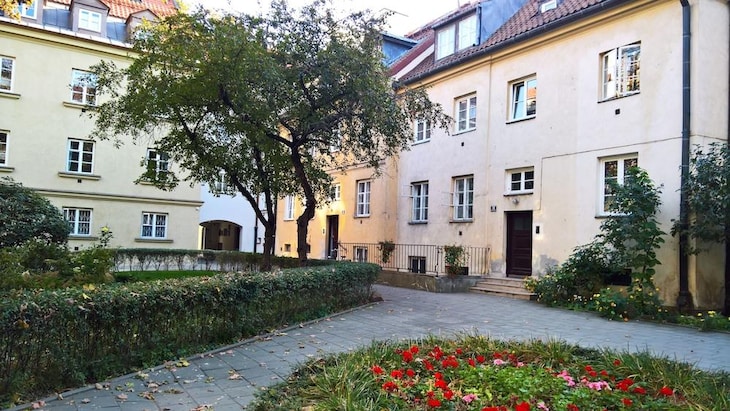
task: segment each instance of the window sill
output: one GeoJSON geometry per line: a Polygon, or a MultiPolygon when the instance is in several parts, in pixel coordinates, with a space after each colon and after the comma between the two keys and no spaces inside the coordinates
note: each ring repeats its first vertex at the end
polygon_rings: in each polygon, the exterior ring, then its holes
{"type": "Polygon", "coordinates": [[[531,115],[533,116],[528,116],[520,118],[515,119],[511,119],[506,122],[506,124],[511,124],[518,123],[536,118],[536,115],[531,115]]]}
{"type": "Polygon", "coordinates": [[[428,223],[428,221],[409,221],[408,224],[411,225],[424,225],[428,223]]]}
{"type": "Polygon", "coordinates": [[[0,166],[0,172],[13,172],[15,168],[14,167],[6,166],[0,166]]]}
{"type": "Polygon", "coordinates": [[[143,238],[139,237],[141,238],[135,238],[134,240],[135,242],[148,243],[166,243],[170,244],[173,243],[173,239],[155,238],[143,238]]]}
{"type": "Polygon", "coordinates": [[[629,97],[640,94],[640,89],[639,91],[628,93],[619,96],[609,97],[611,98],[599,99],[598,102],[599,104],[613,101],[628,97],[629,97]]]}
{"type": "Polygon", "coordinates": [[[449,223],[456,224],[469,223],[473,223],[474,220],[472,219],[453,219],[449,221],[449,223]]]}
{"type": "Polygon", "coordinates": [[[476,127],[472,128],[459,131],[456,131],[451,135],[455,136],[471,132],[476,130],[476,127]]]}
{"type": "Polygon", "coordinates": [[[15,93],[8,91],[0,91],[0,97],[4,98],[13,99],[20,99],[21,95],[17,93],[15,93]]]}
{"type": "Polygon", "coordinates": [[[358,219],[365,218],[369,218],[370,216],[370,214],[365,214],[361,215],[355,215],[354,218],[358,219]]]}
{"type": "Polygon", "coordinates": [[[88,174],[84,173],[66,172],[60,171],[59,173],[58,171],[58,176],[64,178],[80,179],[85,180],[92,180],[96,181],[101,179],[101,175],[88,174]]]}
{"type": "Polygon", "coordinates": [[[534,193],[534,190],[522,190],[518,191],[509,191],[504,193],[503,195],[504,197],[508,197],[522,195],[530,195],[534,193]]]}
{"type": "Polygon", "coordinates": [[[69,235],[68,238],[70,240],[92,241],[94,241],[98,240],[98,237],[89,235],[69,235]]]}
{"type": "Polygon", "coordinates": [[[410,144],[413,146],[424,144],[425,144],[431,141],[430,138],[422,140],[418,141],[415,141],[410,144]]]}
{"type": "Polygon", "coordinates": [[[85,112],[87,110],[96,107],[93,105],[86,104],[70,101],[64,101],[62,103],[64,107],[80,109],[85,112]]]}

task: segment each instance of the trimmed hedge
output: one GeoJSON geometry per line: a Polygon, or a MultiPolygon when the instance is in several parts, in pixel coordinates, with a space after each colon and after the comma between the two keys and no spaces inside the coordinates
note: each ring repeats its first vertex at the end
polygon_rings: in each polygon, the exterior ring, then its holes
{"type": "Polygon", "coordinates": [[[267,273],[236,273],[144,283],[114,284],[57,290],[29,290],[6,292],[0,298],[0,404],[31,399],[52,392],[118,375],[245,338],[285,325],[314,319],[368,302],[380,266],[372,264],[343,262],[326,266],[283,270],[267,273]]]}

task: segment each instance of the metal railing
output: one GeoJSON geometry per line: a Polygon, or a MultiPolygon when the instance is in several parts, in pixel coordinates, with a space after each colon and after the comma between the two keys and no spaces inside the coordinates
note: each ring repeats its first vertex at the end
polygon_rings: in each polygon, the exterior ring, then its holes
{"type": "MultiPolygon", "coordinates": [[[[445,246],[416,244],[352,243],[339,242],[338,247],[337,259],[344,260],[375,263],[381,265],[385,270],[424,273],[436,275],[446,275],[445,246]]],[[[474,275],[485,275],[489,273],[490,260],[490,247],[479,247],[463,246],[466,262],[466,273],[474,275]]]]}

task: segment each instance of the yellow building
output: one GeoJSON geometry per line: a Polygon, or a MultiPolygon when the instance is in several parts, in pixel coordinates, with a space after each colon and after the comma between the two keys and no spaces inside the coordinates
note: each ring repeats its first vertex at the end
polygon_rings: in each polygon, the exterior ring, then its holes
{"type": "Polygon", "coordinates": [[[131,61],[129,39],[135,27],[144,19],[152,19],[176,12],[175,2],[159,0],[129,1],[121,0],[49,0],[34,2],[32,6],[21,8],[21,22],[0,17],[0,59],[3,65],[0,80],[0,175],[7,176],[44,195],[63,212],[71,227],[70,246],[75,249],[89,246],[105,225],[113,231],[112,246],[195,249],[197,245],[200,187],[183,184],[166,193],[146,183],[134,184],[148,164],[160,172],[175,170],[175,165],[168,162],[166,155],[143,141],[133,144],[130,139],[118,149],[112,142],[95,139],[91,133],[94,121],[86,114],[105,97],[97,96],[93,77],[88,74],[89,68],[104,59],[122,67],[131,61]]]}

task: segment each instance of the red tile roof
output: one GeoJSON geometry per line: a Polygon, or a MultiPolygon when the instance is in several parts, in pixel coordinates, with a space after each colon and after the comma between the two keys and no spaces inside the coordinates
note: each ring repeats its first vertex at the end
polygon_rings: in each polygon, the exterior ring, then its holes
{"type": "MultiPolygon", "coordinates": [[[[596,12],[616,4],[625,3],[632,0],[560,0],[557,8],[540,13],[540,5],[545,0],[528,0],[525,5],[521,8],[485,41],[478,45],[463,50],[437,61],[432,58],[428,58],[421,64],[409,73],[402,77],[401,81],[406,83],[420,79],[431,73],[453,66],[482,54],[488,53],[496,48],[506,45],[513,41],[518,41],[522,37],[529,36],[538,31],[561,25],[590,12],[596,12]]],[[[433,21],[415,32],[425,37],[421,32],[430,29],[434,26],[433,21]]]]}
{"type": "MultiPolygon", "coordinates": [[[[99,0],[110,8],[109,15],[115,17],[125,19],[131,14],[145,10],[149,10],[159,17],[165,17],[177,13],[178,6],[175,0],[99,0]]],[[[50,2],[70,6],[72,0],[50,0],[50,2]]]]}

